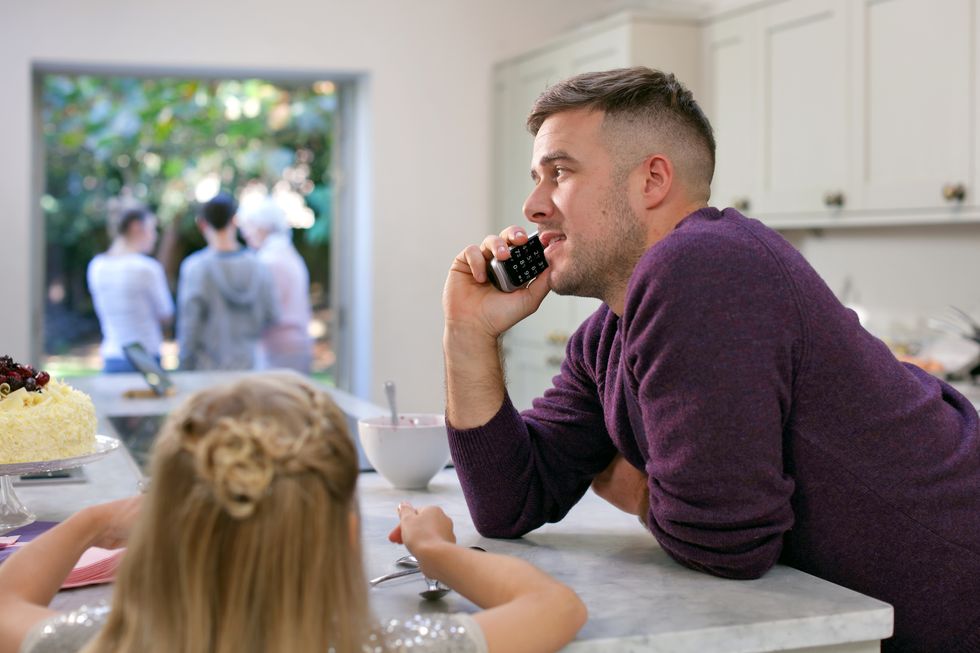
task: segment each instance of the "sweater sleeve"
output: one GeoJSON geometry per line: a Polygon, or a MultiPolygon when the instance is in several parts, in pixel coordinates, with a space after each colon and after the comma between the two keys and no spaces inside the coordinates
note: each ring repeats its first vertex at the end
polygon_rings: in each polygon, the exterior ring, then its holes
{"type": "Polygon", "coordinates": [[[482,535],[490,537],[518,537],[546,523],[561,520],[589,488],[592,478],[607,466],[616,452],[605,428],[594,377],[586,362],[584,352],[588,322],[569,339],[566,358],[550,389],[527,411],[518,414],[507,395],[497,414],[484,426],[460,431],[449,426],[450,449],[474,525],[482,535]]]}
{"type": "Polygon", "coordinates": [[[794,294],[779,264],[760,243],[757,247],[716,237],[694,238],[676,233],[668,247],[650,249],[630,283],[624,315],[630,317],[624,331],[629,389],[638,399],[647,444],[650,503],[645,522],[663,548],[684,565],[724,577],[755,578],[767,571],[780,557],[783,533],[793,525],[790,499],[795,485],[783,468],[782,432],[788,414],[801,326],[794,294]]]}

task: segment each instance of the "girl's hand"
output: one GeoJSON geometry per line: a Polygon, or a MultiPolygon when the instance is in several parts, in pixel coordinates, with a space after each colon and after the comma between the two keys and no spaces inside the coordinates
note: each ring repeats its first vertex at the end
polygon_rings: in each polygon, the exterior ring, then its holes
{"type": "Polygon", "coordinates": [[[143,495],[136,496],[97,505],[84,509],[95,524],[95,529],[90,546],[113,549],[125,546],[132,528],[140,511],[143,495]]]}
{"type": "Polygon", "coordinates": [[[453,530],[453,522],[442,509],[435,506],[428,506],[419,510],[407,502],[402,502],[397,509],[399,517],[399,525],[394,528],[389,535],[389,541],[406,545],[412,553],[417,553],[416,549],[424,548],[428,544],[441,542],[455,543],[456,539],[453,530]]]}

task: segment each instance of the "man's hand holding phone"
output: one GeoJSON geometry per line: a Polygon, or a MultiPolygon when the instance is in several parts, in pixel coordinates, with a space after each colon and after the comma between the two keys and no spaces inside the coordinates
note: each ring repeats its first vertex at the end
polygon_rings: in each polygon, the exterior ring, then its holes
{"type": "Polygon", "coordinates": [[[550,289],[548,269],[535,276],[527,269],[518,267],[521,260],[527,260],[526,266],[539,265],[537,255],[543,263],[543,249],[520,247],[528,245],[529,238],[526,229],[512,225],[496,236],[487,236],[480,245],[470,245],[457,256],[450,269],[444,291],[444,309],[447,327],[461,328],[482,333],[495,339],[518,322],[537,310],[550,289]],[[495,260],[502,264],[499,268],[502,272],[505,266],[517,272],[507,276],[500,272],[505,292],[498,287],[501,283],[494,284],[490,263],[495,260]],[[534,280],[529,285],[521,273],[534,280]],[[511,252],[515,246],[519,250],[511,252]]]}
{"type": "Polygon", "coordinates": [[[464,429],[484,425],[500,408],[506,395],[498,342],[499,336],[536,310],[550,290],[550,270],[546,269],[530,283],[510,292],[502,292],[491,283],[489,265],[491,260],[508,261],[511,256],[511,247],[527,244],[528,234],[524,228],[512,226],[495,236],[487,236],[480,245],[470,245],[453,260],[444,289],[443,304],[445,318],[444,349],[446,366],[447,420],[456,428],[464,429]]]}

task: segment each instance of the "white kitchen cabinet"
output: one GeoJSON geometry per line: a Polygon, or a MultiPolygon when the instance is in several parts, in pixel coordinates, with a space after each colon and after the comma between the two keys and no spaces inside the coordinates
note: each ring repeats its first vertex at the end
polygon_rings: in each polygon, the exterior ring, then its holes
{"type": "MultiPolygon", "coordinates": [[[[498,64],[494,76],[495,112],[494,214],[492,229],[497,232],[512,224],[522,224],[532,229],[523,216],[523,203],[532,188],[529,172],[533,139],[525,128],[526,118],[536,98],[551,84],[578,73],[638,65],[645,65],[673,72],[696,93],[700,80],[700,25],[694,20],[663,20],[634,12],[624,12],[581,28],[533,52],[498,64]]],[[[559,370],[568,336],[600,305],[596,299],[557,296],[551,293],[537,312],[511,329],[504,337],[505,360],[511,397],[518,408],[525,408],[551,384],[551,379],[559,370]]]]}
{"type": "Polygon", "coordinates": [[[851,34],[854,42],[850,64],[855,76],[851,94],[854,101],[854,118],[860,138],[854,140],[853,160],[857,161],[861,209],[874,211],[943,210],[954,213],[963,205],[975,204],[974,158],[976,105],[974,68],[977,27],[974,21],[974,0],[859,0],[854,9],[851,34]]]}
{"type": "Polygon", "coordinates": [[[980,203],[975,198],[980,179],[976,161],[980,148],[977,125],[980,20],[974,0],[786,0],[748,5],[736,12],[709,19],[704,27],[705,105],[717,133],[718,159],[712,202],[719,206],[746,207],[749,214],[779,228],[980,222],[980,203]]]}
{"type": "Polygon", "coordinates": [[[559,373],[564,357],[564,346],[556,342],[536,346],[524,344],[511,339],[505,341],[503,353],[507,388],[512,402],[519,410],[529,408],[535,398],[540,397],[551,384],[552,378],[559,373]]]}
{"type": "Polygon", "coordinates": [[[733,207],[751,214],[757,207],[761,175],[762,105],[759,12],[750,12],[709,24],[704,32],[703,62],[704,96],[698,100],[712,125],[716,142],[716,167],[711,189],[711,203],[719,207],[733,207]]]}
{"type": "Polygon", "coordinates": [[[848,143],[852,142],[848,106],[847,11],[849,0],[809,0],[774,4],[765,8],[759,20],[762,78],[761,185],[757,214],[791,216],[842,210],[846,205],[851,175],[848,143]]]}
{"type": "Polygon", "coordinates": [[[847,0],[807,0],[775,3],[711,22],[705,27],[704,48],[706,91],[703,103],[716,135],[716,172],[712,187],[712,203],[718,207],[732,206],[767,221],[785,221],[837,213],[847,202],[851,180],[849,146],[851,134],[848,94],[847,23],[847,0]]]}

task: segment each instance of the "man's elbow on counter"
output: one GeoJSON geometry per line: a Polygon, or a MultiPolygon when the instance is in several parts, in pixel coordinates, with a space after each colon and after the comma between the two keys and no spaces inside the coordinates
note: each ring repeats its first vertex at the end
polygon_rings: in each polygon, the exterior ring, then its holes
{"type": "Polygon", "coordinates": [[[517,539],[534,529],[526,528],[522,528],[520,524],[479,517],[475,513],[472,517],[475,528],[480,535],[484,537],[498,539],[517,539]]]}
{"type": "Polygon", "coordinates": [[[703,556],[684,555],[661,543],[662,548],[676,561],[683,566],[718,577],[735,580],[754,580],[760,578],[776,564],[781,551],[781,543],[777,542],[775,547],[769,544],[746,552],[721,554],[716,552],[712,552],[703,556]]]}
{"type": "Polygon", "coordinates": [[[514,539],[519,538],[532,531],[545,523],[545,519],[536,516],[519,513],[507,515],[495,510],[474,510],[473,505],[468,502],[471,517],[475,528],[479,534],[485,537],[503,539],[514,539]]]}

